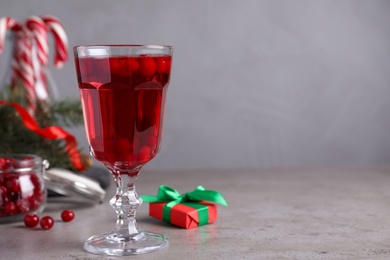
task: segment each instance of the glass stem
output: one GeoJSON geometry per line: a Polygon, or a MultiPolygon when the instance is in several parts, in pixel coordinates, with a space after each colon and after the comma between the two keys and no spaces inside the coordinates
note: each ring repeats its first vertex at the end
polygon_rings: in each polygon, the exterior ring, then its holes
{"type": "Polygon", "coordinates": [[[139,169],[135,172],[116,172],[114,176],[116,183],[117,190],[115,196],[111,199],[109,203],[113,207],[117,214],[117,220],[115,228],[114,233],[121,237],[129,237],[137,235],[139,232],[137,228],[136,217],[136,211],[138,207],[142,204],[142,200],[141,200],[136,192],[135,187],[135,182],[139,173],[139,169]]]}

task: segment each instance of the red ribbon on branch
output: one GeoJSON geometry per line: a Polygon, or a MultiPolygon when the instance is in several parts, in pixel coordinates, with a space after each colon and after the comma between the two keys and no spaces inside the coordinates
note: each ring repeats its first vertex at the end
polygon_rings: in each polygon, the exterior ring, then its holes
{"type": "Polygon", "coordinates": [[[52,126],[45,128],[41,128],[36,121],[28,112],[25,108],[18,104],[13,102],[6,101],[0,100],[0,105],[9,105],[13,107],[18,113],[25,127],[43,137],[46,139],[51,140],[64,139],[66,144],[66,152],[67,152],[71,162],[75,168],[81,171],[85,169],[85,168],[82,162],[80,154],[77,148],[77,142],[75,137],[60,127],[56,126],[52,126]]]}

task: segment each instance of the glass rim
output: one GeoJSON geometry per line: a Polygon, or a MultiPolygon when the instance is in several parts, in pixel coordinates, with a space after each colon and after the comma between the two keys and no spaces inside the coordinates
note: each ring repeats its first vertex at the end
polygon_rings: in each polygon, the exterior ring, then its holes
{"type": "Polygon", "coordinates": [[[142,47],[156,49],[168,49],[173,50],[173,47],[170,45],[149,44],[90,44],[92,45],[86,44],[88,45],[77,45],[73,46],[73,48],[74,50],[80,47],[91,48],[101,48],[110,47],[114,48],[119,47],[142,47]]]}
{"type": "Polygon", "coordinates": [[[166,45],[140,44],[104,44],[100,45],[78,45],[73,47],[73,53],[75,58],[90,57],[98,58],[103,56],[103,58],[113,56],[128,56],[151,55],[165,55],[172,56],[174,51],[172,46],[166,45]]]}

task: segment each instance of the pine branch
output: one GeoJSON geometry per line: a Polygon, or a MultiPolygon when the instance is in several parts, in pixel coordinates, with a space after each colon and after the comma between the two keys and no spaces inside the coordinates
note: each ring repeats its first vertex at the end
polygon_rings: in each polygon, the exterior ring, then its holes
{"type": "MultiPolygon", "coordinates": [[[[35,117],[37,121],[41,127],[47,127],[53,125],[68,127],[75,127],[83,124],[83,119],[82,112],[81,103],[79,99],[66,99],[62,100],[53,100],[49,103],[41,102],[37,102],[36,105],[35,117]]],[[[13,88],[9,86],[5,87],[4,91],[0,95],[0,99],[4,99],[13,102],[17,103],[25,107],[27,102],[26,92],[22,85],[18,85],[13,88]]]]}
{"type": "Polygon", "coordinates": [[[0,124],[0,153],[3,154],[26,153],[36,154],[43,158],[48,160],[52,166],[68,169],[76,171],[71,162],[65,148],[65,144],[63,140],[48,140],[26,128],[13,108],[9,106],[0,106],[0,121],[5,123],[0,124]]]}
{"type": "MultiPolygon", "coordinates": [[[[77,171],[71,162],[67,153],[64,140],[48,140],[25,127],[19,115],[12,106],[2,105],[0,108],[0,154],[26,153],[35,154],[49,161],[51,166],[77,171]]],[[[80,125],[83,123],[81,105],[79,100],[69,100],[53,101],[51,104],[37,103],[37,109],[35,114],[35,118],[41,127],[46,127],[54,125],[69,127],[80,125]]],[[[23,88],[17,87],[12,90],[8,87],[0,93],[0,99],[6,100],[17,103],[25,107],[26,101],[26,94],[23,88]]],[[[88,168],[91,163],[90,159],[81,153],[83,165],[88,168]]]]}
{"type": "Polygon", "coordinates": [[[81,125],[83,124],[83,120],[82,109],[81,104],[79,99],[73,100],[67,99],[69,100],[63,100],[56,102],[53,103],[50,109],[57,121],[57,124],[65,126],[70,127],[81,125]]]}
{"type": "Polygon", "coordinates": [[[54,101],[50,104],[47,111],[43,111],[43,109],[39,108],[36,114],[36,117],[39,123],[44,126],[57,125],[67,127],[75,127],[83,124],[83,120],[81,104],[78,99],[73,100],[69,99],[65,99],[67,100],[54,101]]]}

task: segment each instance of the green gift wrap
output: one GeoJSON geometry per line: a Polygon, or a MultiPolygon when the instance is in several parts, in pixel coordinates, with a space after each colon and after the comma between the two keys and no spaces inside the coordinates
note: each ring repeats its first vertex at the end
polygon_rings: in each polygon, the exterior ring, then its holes
{"type": "Polygon", "coordinates": [[[198,186],[195,190],[187,193],[181,194],[170,186],[161,185],[156,196],[152,195],[142,195],[141,197],[144,202],[150,203],[149,208],[149,215],[158,219],[163,220],[174,225],[188,229],[214,222],[217,220],[217,207],[216,203],[227,206],[227,203],[220,193],[220,192],[212,190],[205,190],[202,186],[198,186]]]}

